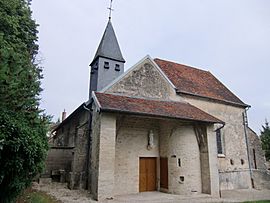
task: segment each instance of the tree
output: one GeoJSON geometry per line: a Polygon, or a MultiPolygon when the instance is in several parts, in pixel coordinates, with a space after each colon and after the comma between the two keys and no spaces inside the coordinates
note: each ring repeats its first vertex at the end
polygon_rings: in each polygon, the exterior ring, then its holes
{"type": "Polygon", "coordinates": [[[261,136],[260,136],[262,143],[262,147],[265,152],[266,160],[270,160],[270,129],[268,121],[266,120],[265,122],[265,126],[262,126],[263,130],[261,132],[261,136]]]}
{"type": "Polygon", "coordinates": [[[12,202],[21,191],[30,185],[32,180],[42,169],[48,146],[46,135],[47,130],[48,118],[39,108],[39,104],[41,88],[42,70],[40,66],[36,61],[36,57],[38,52],[37,35],[37,25],[31,16],[30,4],[30,0],[0,0],[0,202],[6,203],[12,202]]]}

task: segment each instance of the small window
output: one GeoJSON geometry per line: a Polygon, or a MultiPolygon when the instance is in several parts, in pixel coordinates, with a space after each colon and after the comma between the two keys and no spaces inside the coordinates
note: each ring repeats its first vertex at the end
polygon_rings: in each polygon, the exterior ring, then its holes
{"type": "Polygon", "coordinates": [[[182,159],[178,158],[178,166],[181,167],[181,160],[182,159]]]}
{"type": "Polygon", "coordinates": [[[234,160],[230,159],[230,164],[233,165],[234,165],[234,160]]]}
{"type": "Polygon", "coordinates": [[[104,62],[104,67],[105,69],[109,69],[109,62],[104,62]]]}
{"type": "Polygon", "coordinates": [[[241,161],[241,165],[244,165],[245,162],[242,158],[241,161]]]}
{"type": "Polygon", "coordinates": [[[115,64],[115,69],[116,71],[120,71],[120,65],[119,64],[115,64]]]}
{"type": "Polygon", "coordinates": [[[257,169],[257,162],[256,157],[256,153],[255,149],[251,150],[253,151],[253,158],[254,164],[254,168],[257,169]]]}
{"type": "Polygon", "coordinates": [[[221,131],[219,128],[216,132],[216,138],[217,146],[217,150],[218,154],[224,154],[222,143],[222,140],[221,131]]]}

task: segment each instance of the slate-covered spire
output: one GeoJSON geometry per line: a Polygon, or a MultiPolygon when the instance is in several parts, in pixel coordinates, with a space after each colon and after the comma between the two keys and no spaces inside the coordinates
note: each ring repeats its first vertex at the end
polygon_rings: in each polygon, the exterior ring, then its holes
{"type": "Polygon", "coordinates": [[[96,53],[94,58],[91,64],[99,57],[102,57],[114,60],[121,62],[125,62],[121,52],[120,47],[117,40],[116,35],[115,33],[110,19],[109,20],[102,38],[96,53]]]}
{"type": "Polygon", "coordinates": [[[90,65],[91,66],[90,75],[90,79],[89,98],[90,100],[92,91],[100,91],[114,80],[120,76],[124,71],[124,65],[125,61],[122,55],[116,36],[110,18],[109,20],[104,33],[93,60],[90,65]]]}

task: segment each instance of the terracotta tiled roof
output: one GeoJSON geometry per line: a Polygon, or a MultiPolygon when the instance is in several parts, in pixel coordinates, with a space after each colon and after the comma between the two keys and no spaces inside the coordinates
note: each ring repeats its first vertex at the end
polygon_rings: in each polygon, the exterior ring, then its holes
{"type": "Polygon", "coordinates": [[[210,72],[190,67],[185,65],[179,64],[172,62],[159,59],[154,59],[154,60],[175,86],[178,93],[183,93],[187,94],[200,96],[227,102],[244,106],[247,106],[213,75],[210,72]]]}
{"type": "Polygon", "coordinates": [[[187,103],[168,101],[153,100],[123,96],[101,93],[96,92],[94,98],[98,101],[96,101],[100,107],[101,111],[120,112],[125,113],[129,113],[143,115],[163,117],[171,118],[175,118],[183,120],[201,121],[211,123],[223,123],[222,121],[193,106],[187,103]]]}

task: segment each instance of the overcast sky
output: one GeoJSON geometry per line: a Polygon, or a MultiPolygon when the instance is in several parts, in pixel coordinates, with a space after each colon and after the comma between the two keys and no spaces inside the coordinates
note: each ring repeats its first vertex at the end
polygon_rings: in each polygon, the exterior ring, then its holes
{"type": "MultiPolygon", "coordinates": [[[[266,118],[270,119],[270,95],[269,91],[270,67],[270,0],[159,0],[114,0],[113,4],[114,10],[112,17],[112,21],[122,52],[126,61],[125,70],[129,68],[148,54],[153,58],[157,57],[189,65],[210,71],[232,91],[246,103],[253,107],[248,111],[249,117],[249,125],[258,133],[266,118]]],[[[109,0],[32,0],[33,15],[39,25],[39,34],[40,56],[44,70],[42,101],[41,106],[57,120],[65,108],[69,114],[88,98],[89,78],[89,64],[93,58],[108,20],[108,12],[109,0]]]]}

